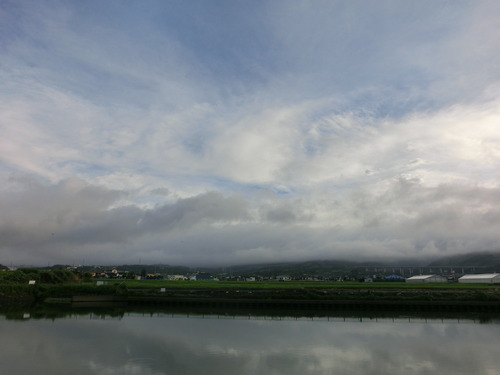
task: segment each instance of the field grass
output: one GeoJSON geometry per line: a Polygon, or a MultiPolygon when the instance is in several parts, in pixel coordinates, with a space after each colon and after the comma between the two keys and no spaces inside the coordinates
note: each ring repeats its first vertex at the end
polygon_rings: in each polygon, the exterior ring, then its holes
{"type": "Polygon", "coordinates": [[[442,300],[491,300],[500,301],[500,285],[449,283],[422,283],[386,282],[365,283],[361,282],[315,282],[295,281],[285,282],[271,281],[241,282],[219,281],[179,281],[157,280],[136,280],[108,279],[103,286],[96,285],[96,280],[90,282],[55,284],[38,284],[30,286],[23,283],[14,285],[3,285],[0,281],[0,299],[7,297],[31,297],[38,301],[48,300],[54,302],[80,295],[160,296],[160,288],[165,288],[167,293],[162,296],[181,298],[215,298],[236,299],[247,298],[273,300],[284,299],[295,300],[305,299],[309,300],[358,299],[401,300],[411,299],[442,300]]]}
{"type": "Polygon", "coordinates": [[[476,294],[482,291],[495,295],[500,295],[500,285],[453,283],[424,283],[382,282],[367,283],[361,282],[317,282],[295,281],[284,282],[272,281],[241,282],[225,281],[180,281],[158,280],[137,280],[107,279],[104,286],[98,286],[95,280],[90,282],[55,284],[46,284],[38,283],[32,287],[24,283],[10,284],[0,283],[0,296],[21,296],[52,297],[56,298],[82,294],[121,294],[130,292],[135,293],[140,292],[157,293],[161,287],[169,290],[176,295],[195,293],[202,295],[206,292],[207,297],[213,293],[247,291],[260,291],[267,294],[274,291],[280,295],[286,292],[303,294],[331,292],[337,290],[343,294],[353,292],[357,294],[371,291],[375,293],[390,293],[400,291],[415,291],[438,292],[469,291],[476,294]]]}
{"type": "Polygon", "coordinates": [[[223,289],[227,290],[248,289],[335,289],[435,289],[496,289],[500,291],[500,285],[477,284],[455,283],[416,283],[394,282],[376,282],[372,283],[356,282],[318,282],[296,281],[283,282],[273,281],[240,282],[228,281],[180,281],[158,280],[107,280],[108,285],[120,284],[125,286],[130,289],[152,289],[156,288],[181,289],[223,289]]]}

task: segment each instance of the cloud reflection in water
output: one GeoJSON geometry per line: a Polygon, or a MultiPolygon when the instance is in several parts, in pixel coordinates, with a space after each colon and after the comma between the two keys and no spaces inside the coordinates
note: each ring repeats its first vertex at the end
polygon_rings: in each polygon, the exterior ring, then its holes
{"type": "Polygon", "coordinates": [[[419,374],[440,373],[492,375],[500,372],[495,349],[499,341],[500,324],[481,325],[466,321],[457,321],[357,320],[320,320],[218,319],[214,317],[196,317],[128,315],[119,320],[82,317],[57,320],[0,321],[3,342],[7,344],[0,353],[0,363],[5,373],[18,374],[34,373],[41,374],[102,374],[106,375],[149,374],[335,374],[419,374]]]}

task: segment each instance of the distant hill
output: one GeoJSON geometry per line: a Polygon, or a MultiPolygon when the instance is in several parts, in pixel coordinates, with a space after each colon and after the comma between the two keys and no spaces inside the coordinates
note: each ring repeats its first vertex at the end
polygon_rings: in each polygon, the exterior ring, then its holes
{"type": "Polygon", "coordinates": [[[381,266],[381,264],[374,262],[357,262],[338,260],[315,260],[317,261],[294,262],[273,263],[263,264],[239,265],[225,268],[224,271],[227,274],[231,274],[245,276],[266,276],[287,275],[293,277],[330,277],[350,273],[350,272],[363,266],[381,266]]]}
{"type": "Polygon", "coordinates": [[[358,272],[363,273],[364,268],[368,267],[372,268],[377,267],[383,268],[414,267],[416,269],[420,267],[446,267],[457,266],[469,268],[474,267],[478,267],[476,272],[500,272],[500,252],[483,252],[479,253],[472,253],[443,257],[437,259],[425,261],[421,259],[392,260],[380,261],[376,262],[332,260],[319,260],[315,261],[244,265],[229,267],[225,269],[226,273],[230,272],[241,275],[259,275],[263,276],[283,274],[291,276],[320,276],[325,277],[358,272]]]}
{"type": "MultiPolygon", "coordinates": [[[[366,273],[373,274],[375,269],[380,268],[388,272],[392,269],[397,271],[399,267],[405,268],[406,272],[421,272],[427,267],[458,267],[463,269],[465,273],[470,272],[475,273],[500,272],[500,251],[496,252],[482,252],[448,256],[427,260],[415,258],[411,259],[387,259],[376,261],[315,260],[296,262],[288,262],[257,264],[237,265],[222,267],[200,267],[176,266],[161,264],[143,265],[139,264],[107,266],[88,266],[78,267],[82,271],[92,271],[98,269],[104,270],[114,268],[140,274],[145,271],[149,273],[170,274],[187,274],[197,272],[207,272],[217,275],[224,274],[230,276],[268,276],[287,275],[293,277],[319,277],[328,278],[341,275],[349,275],[355,277],[366,273]],[[414,267],[412,271],[407,270],[414,267]]],[[[48,268],[65,268],[69,266],[57,265],[48,268]]],[[[429,269],[423,272],[435,272],[435,270],[429,269]]]]}
{"type": "Polygon", "coordinates": [[[464,266],[485,267],[500,272],[500,252],[483,252],[479,253],[471,253],[459,255],[456,255],[440,258],[433,261],[428,264],[430,266],[464,266]]]}

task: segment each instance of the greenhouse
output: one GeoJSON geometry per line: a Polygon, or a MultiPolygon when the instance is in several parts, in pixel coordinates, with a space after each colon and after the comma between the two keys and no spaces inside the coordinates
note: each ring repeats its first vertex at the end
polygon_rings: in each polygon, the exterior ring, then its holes
{"type": "Polygon", "coordinates": [[[417,275],[419,276],[414,276],[407,279],[406,281],[410,283],[443,283],[448,281],[446,277],[438,275],[417,275]]]}
{"type": "Polygon", "coordinates": [[[487,284],[496,283],[500,283],[500,273],[490,273],[486,274],[473,274],[465,275],[458,279],[459,283],[489,283],[487,284]]]}

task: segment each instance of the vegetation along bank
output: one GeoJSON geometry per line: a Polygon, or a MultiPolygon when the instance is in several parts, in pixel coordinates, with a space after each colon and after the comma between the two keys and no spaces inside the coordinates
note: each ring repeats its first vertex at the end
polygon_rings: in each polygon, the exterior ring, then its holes
{"type": "Polygon", "coordinates": [[[384,283],[291,281],[286,282],[272,281],[245,282],[211,281],[129,280],[92,280],[78,275],[68,270],[34,271],[30,269],[2,272],[0,280],[0,304],[32,301],[32,303],[70,303],[74,305],[106,302],[133,305],[193,306],[210,306],[220,308],[239,308],[244,309],[267,308],[300,309],[329,309],[342,307],[371,309],[392,307],[397,308],[426,309],[435,308],[444,309],[487,310],[493,312],[500,312],[500,285],[445,283],[412,284],[401,282],[388,282],[384,283]]]}

